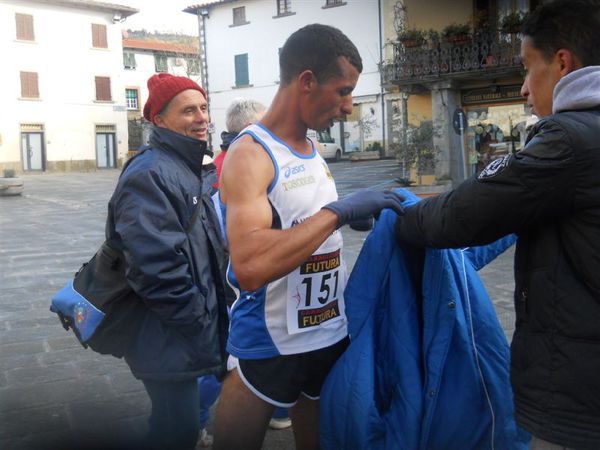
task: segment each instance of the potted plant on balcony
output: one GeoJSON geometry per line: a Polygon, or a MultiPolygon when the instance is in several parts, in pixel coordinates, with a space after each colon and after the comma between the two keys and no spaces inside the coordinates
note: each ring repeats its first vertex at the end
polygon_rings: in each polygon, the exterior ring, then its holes
{"type": "Polygon", "coordinates": [[[470,25],[465,23],[459,24],[454,23],[446,26],[442,31],[442,35],[447,42],[457,44],[469,42],[471,39],[471,29],[470,25]]]}
{"type": "Polygon", "coordinates": [[[405,48],[412,48],[417,47],[421,45],[425,42],[426,35],[423,30],[413,29],[406,29],[398,32],[398,41],[403,44],[405,48]]]}
{"type": "Polygon", "coordinates": [[[440,33],[437,31],[433,29],[429,29],[426,33],[427,39],[430,49],[437,49],[439,44],[440,38],[440,33]]]}
{"type": "Polygon", "coordinates": [[[0,196],[9,196],[20,195],[23,190],[23,180],[15,175],[15,170],[11,169],[3,169],[3,176],[0,180],[0,196]]]}
{"type": "Polygon", "coordinates": [[[519,33],[525,17],[523,13],[517,12],[512,12],[504,16],[503,16],[500,22],[500,28],[501,32],[508,34],[514,34],[519,33]]]}

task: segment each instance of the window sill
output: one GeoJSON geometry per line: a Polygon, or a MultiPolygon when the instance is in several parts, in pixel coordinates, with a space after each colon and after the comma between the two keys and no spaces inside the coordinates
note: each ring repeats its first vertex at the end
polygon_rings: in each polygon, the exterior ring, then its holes
{"type": "Polygon", "coordinates": [[[329,5],[322,6],[322,9],[328,9],[337,7],[347,5],[347,3],[345,2],[340,2],[342,3],[338,3],[329,5]]]}
{"type": "Polygon", "coordinates": [[[18,100],[23,101],[41,101],[43,100],[39,97],[18,97],[18,100]]]}
{"type": "Polygon", "coordinates": [[[272,18],[277,19],[277,18],[281,18],[291,16],[296,14],[296,12],[289,12],[285,13],[279,14],[275,16],[272,16],[272,18]]]}
{"type": "Polygon", "coordinates": [[[240,89],[253,87],[253,84],[247,84],[245,85],[237,85],[230,87],[233,89],[240,89]]]}
{"type": "Polygon", "coordinates": [[[95,103],[104,104],[113,104],[116,102],[112,100],[100,100],[96,99],[92,101],[95,103]]]}
{"type": "Polygon", "coordinates": [[[129,66],[124,66],[124,69],[127,70],[132,70],[132,71],[136,70],[136,66],[131,67],[129,66]]]}
{"type": "Polygon", "coordinates": [[[107,47],[93,47],[93,46],[89,49],[94,50],[105,51],[109,51],[111,50],[107,47]]]}
{"type": "Polygon", "coordinates": [[[229,26],[230,28],[242,26],[250,24],[250,21],[246,21],[241,23],[235,24],[230,24],[229,26]]]}
{"type": "Polygon", "coordinates": [[[28,44],[37,44],[37,41],[33,40],[21,39],[15,39],[14,42],[28,44]]]}

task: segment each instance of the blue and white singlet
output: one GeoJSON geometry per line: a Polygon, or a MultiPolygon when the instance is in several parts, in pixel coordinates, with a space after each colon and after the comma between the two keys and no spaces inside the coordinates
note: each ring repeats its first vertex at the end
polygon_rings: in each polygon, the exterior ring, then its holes
{"type": "MultiPolygon", "coordinates": [[[[227,276],[238,297],[231,310],[230,332],[227,349],[233,356],[244,359],[257,359],[308,352],[332,345],[347,336],[347,325],[343,295],[347,275],[342,253],[343,242],[341,232],[337,229],[308,259],[288,275],[271,282],[254,292],[240,290],[230,263],[227,276]]],[[[312,155],[303,155],[298,153],[260,124],[254,124],[241,131],[240,136],[249,135],[266,150],[274,165],[275,176],[268,190],[268,198],[283,230],[298,225],[316,213],[326,204],[336,200],[338,196],[333,178],[326,163],[313,147],[312,155]]]]}

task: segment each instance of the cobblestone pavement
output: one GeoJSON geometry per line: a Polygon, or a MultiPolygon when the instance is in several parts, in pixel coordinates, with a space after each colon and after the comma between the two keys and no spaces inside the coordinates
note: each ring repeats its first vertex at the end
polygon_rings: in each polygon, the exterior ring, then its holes
{"type": "MultiPolygon", "coordinates": [[[[0,197],[0,449],[28,449],[117,448],[116,442],[126,442],[143,434],[150,405],[141,383],[133,377],[123,361],[82,348],[71,333],[65,332],[54,315],[48,310],[51,297],[93,253],[103,240],[107,203],[119,173],[116,169],[84,173],[24,175],[25,187],[22,197],[0,197]]],[[[382,188],[395,186],[398,167],[395,161],[344,162],[330,164],[342,197],[360,187],[382,188]]],[[[508,336],[512,333],[512,250],[480,272],[492,296],[508,336]]],[[[263,449],[294,449],[292,431],[268,431],[263,449]]],[[[351,268],[359,252],[366,234],[344,229],[346,256],[351,268]]]]}

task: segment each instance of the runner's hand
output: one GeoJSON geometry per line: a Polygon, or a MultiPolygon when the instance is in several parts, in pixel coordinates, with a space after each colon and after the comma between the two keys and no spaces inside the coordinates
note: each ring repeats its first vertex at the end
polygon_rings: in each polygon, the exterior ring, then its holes
{"type": "Polygon", "coordinates": [[[348,223],[363,220],[372,217],[378,218],[381,211],[386,208],[392,209],[398,214],[404,214],[404,209],[402,205],[404,197],[392,191],[374,191],[365,189],[357,192],[341,200],[335,201],[324,206],[323,208],[333,211],[338,217],[338,228],[348,223]]]}

